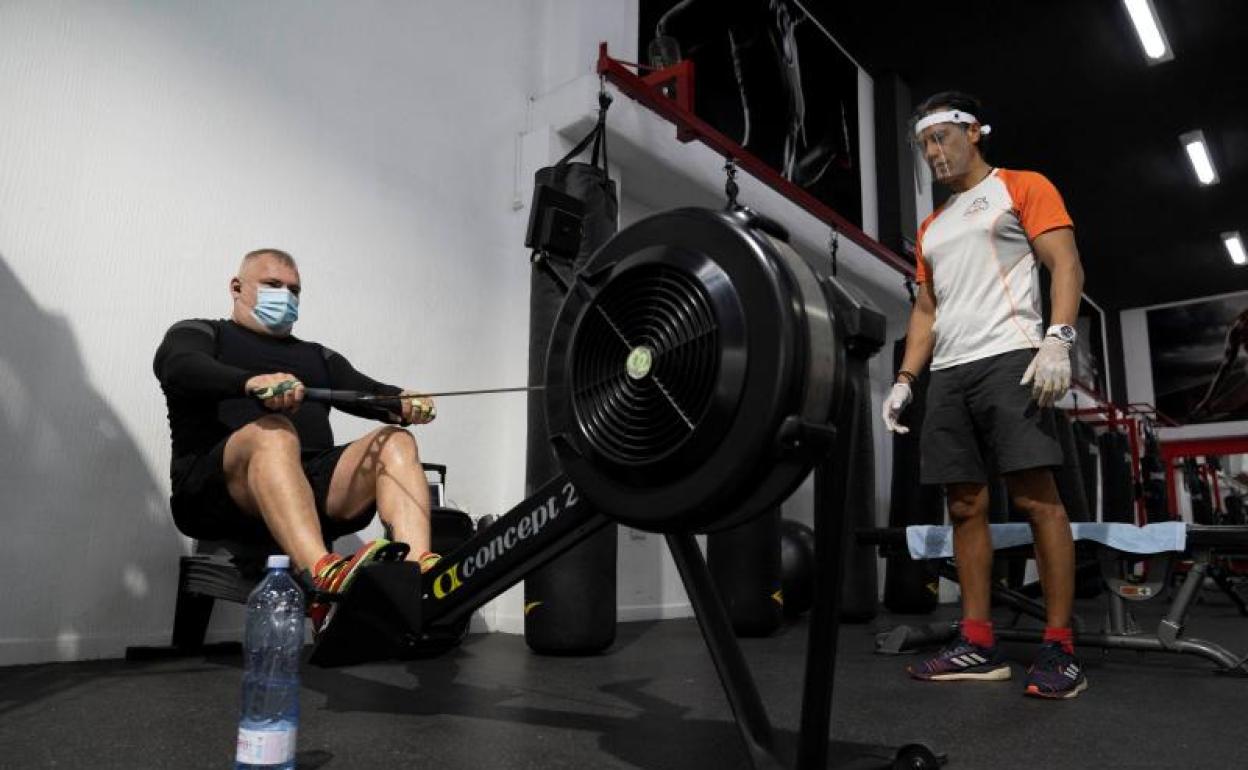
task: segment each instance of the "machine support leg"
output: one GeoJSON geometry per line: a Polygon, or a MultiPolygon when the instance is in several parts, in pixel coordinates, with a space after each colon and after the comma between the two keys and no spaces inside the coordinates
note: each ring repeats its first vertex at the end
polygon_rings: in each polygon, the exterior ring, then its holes
{"type": "Polygon", "coordinates": [[[774,741],[771,725],[755,683],[736,639],[726,611],[715,590],[702,553],[692,533],[676,533],[665,536],[692,605],[754,768],[772,770],[783,767],[774,754],[774,741]]]}
{"type": "MultiPolygon", "coordinates": [[[[809,636],[803,696],[801,729],[796,766],[798,770],[820,770],[827,767],[830,723],[837,645],[845,544],[848,522],[844,509],[847,488],[844,471],[836,469],[832,452],[828,452],[815,466],[814,489],[816,564],[816,583],[809,623],[809,636]]],[[[837,451],[842,458],[846,453],[837,451]]]]}

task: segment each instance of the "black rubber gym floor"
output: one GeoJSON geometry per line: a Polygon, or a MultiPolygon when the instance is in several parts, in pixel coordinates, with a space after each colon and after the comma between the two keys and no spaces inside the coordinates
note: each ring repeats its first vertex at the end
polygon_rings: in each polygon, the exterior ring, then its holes
{"type": "MultiPolygon", "coordinates": [[[[301,768],[712,768],[719,770],[748,767],[721,689],[693,619],[620,625],[617,644],[608,654],[593,658],[554,658],[533,656],[518,635],[475,635],[449,656],[423,661],[304,671],[299,757],[301,768]]],[[[1074,701],[1048,702],[1022,697],[1021,672],[1032,650],[1027,644],[1007,646],[1018,665],[1013,682],[932,684],[910,681],[902,672],[910,656],[875,656],[870,626],[843,625],[832,736],[839,740],[900,744],[922,738],[949,754],[951,768],[1248,768],[1248,744],[1243,726],[1248,707],[1248,679],[1216,675],[1204,659],[1167,654],[1082,650],[1091,688],[1074,701]]],[[[0,668],[0,768],[222,768],[231,766],[241,674],[237,657],[132,664],[116,661],[0,668]]],[[[782,742],[792,742],[798,721],[806,625],[798,622],[771,638],[742,643],[782,742]]],[[[1248,623],[1226,600],[1210,592],[1189,618],[1190,634],[1220,642],[1236,653],[1248,654],[1248,623]]],[[[1080,614],[1095,619],[1099,604],[1080,602],[1080,614]]],[[[1136,618],[1152,627],[1159,614],[1143,609],[1136,618]]]]}

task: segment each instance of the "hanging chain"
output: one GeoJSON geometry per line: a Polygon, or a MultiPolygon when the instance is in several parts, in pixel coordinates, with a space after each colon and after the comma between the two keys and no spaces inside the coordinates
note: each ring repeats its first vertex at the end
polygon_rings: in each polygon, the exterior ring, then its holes
{"type": "Polygon", "coordinates": [[[600,121],[605,119],[605,112],[612,102],[612,98],[609,93],[606,87],[606,81],[605,74],[599,74],[600,87],[598,97],[598,101],[600,112],[600,121]]]}
{"type": "Polygon", "coordinates": [[[738,202],[739,187],[736,181],[737,167],[735,159],[729,157],[726,161],[724,168],[727,177],[725,185],[725,193],[727,200],[727,210],[735,210],[741,208],[738,202]]]}
{"type": "Polygon", "coordinates": [[[838,267],[839,232],[834,226],[830,230],[829,248],[831,268],[831,276],[837,277],[838,267]]]}

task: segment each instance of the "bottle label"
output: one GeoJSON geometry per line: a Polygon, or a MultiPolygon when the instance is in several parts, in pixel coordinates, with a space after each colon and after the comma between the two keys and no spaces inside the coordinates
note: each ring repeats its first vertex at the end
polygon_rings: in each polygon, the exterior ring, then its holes
{"type": "Polygon", "coordinates": [[[260,765],[279,765],[293,760],[295,755],[297,729],[293,727],[279,730],[257,730],[239,727],[237,743],[236,762],[243,764],[260,765]]]}

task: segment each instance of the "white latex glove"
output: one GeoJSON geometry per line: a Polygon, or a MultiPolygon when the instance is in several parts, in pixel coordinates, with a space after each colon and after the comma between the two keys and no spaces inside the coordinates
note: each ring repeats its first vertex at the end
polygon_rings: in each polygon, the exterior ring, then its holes
{"type": "Polygon", "coordinates": [[[1069,388],[1071,380],[1071,365],[1069,351],[1070,345],[1054,337],[1046,337],[1027,369],[1019,385],[1032,384],[1032,395],[1039,406],[1049,407],[1065,395],[1069,388]]]}
{"type": "Polygon", "coordinates": [[[905,434],[909,432],[909,428],[899,424],[898,419],[901,412],[912,400],[912,392],[909,384],[902,382],[896,382],[883,402],[882,417],[887,430],[900,434],[905,434]]]}

